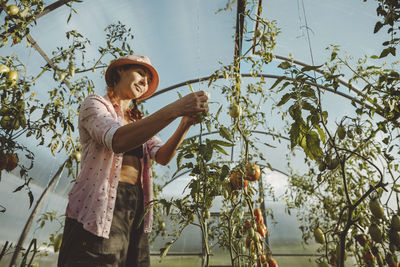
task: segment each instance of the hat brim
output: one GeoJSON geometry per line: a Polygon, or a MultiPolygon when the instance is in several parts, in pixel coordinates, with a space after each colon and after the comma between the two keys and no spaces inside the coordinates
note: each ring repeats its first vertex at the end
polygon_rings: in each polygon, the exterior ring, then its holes
{"type": "Polygon", "coordinates": [[[112,87],[111,80],[111,73],[113,68],[120,66],[132,64],[139,65],[143,66],[151,72],[152,78],[147,90],[142,96],[137,99],[142,100],[143,100],[149,97],[154,94],[154,93],[157,89],[159,84],[159,77],[158,73],[155,68],[151,65],[144,62],[134,60],[126,58],[122,58],[114,61],[109,65],[107,69],[105,74],[105,78],[107,85],[107,86],[112,87]]]}

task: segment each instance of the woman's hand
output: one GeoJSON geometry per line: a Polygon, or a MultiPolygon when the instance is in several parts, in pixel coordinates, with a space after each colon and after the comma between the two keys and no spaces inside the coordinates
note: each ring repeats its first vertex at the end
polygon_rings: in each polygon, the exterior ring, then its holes
{"type": "Polygon", "coordinates": [[[188,126],[188,127],[201,122],[202,120],[201,114],[195,114],[197,115],[187,116],[183,116],[181,122],[183,124],[187,126],[188,126]]]}
{"type": "MultiPolygon", "coordinates": [[[[187,95],[172,103],[171,106],[176,113],[178,117],[183,116],[192,117],[202,112],[208,112],[208,107],[207,103],[208,97],[205,91],[199,91],[187,95]]],[[[187,120],[189,119],[184,119],[187,120]]]]}

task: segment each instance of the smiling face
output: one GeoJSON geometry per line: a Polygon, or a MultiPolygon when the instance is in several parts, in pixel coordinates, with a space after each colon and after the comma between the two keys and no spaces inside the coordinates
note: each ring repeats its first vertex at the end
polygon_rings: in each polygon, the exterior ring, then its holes
{"type": "Polygon", "coordinates": [[[149,71],[145,67],[138,65],[128,65],[127,67],[116,70],[120,77],[119,81],[117,85],[121,90],[121,95],[122,93],[123,98],[132,99],[137,99],[141,97],[148,89],[149,84],[151,81],[151,75],[149,71]]]}

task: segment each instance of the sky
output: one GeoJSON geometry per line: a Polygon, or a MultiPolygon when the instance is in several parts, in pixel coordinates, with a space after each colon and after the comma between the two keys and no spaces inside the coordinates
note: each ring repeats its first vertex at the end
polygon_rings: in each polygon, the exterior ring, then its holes
{"type": "MultiPolygon", "coordinates": [[[[217,14],[217,10],[225,6],[227,0],[113,0],[88,0],[81,3],[72,4],[79,14],[72,14],[71,22],[65,23],[70,12],[68,7],[60,8],[39,19],[36,26],[32,28],[31,34],[45,52],[49,54],[58,47],[66,45],[65,31],[76,29],[91,41],[91,46],[88,46],[86,56],[92,59],[97,53],[97,46],[104,44],[104,30],[107,25],[120,21],[132,29],[134,36],[132,46],[135,53],[149,56],[160,75],[160,89],[185,81],[210,75],[223,64],[232,63],[234,48],[233,37],[235,30],[236,6],[230,11],[223,11],[217,14]]],[[[305,21],[307,20],[314,63],[320,64],[326,61],[330,56],[326,49],[330,44],[340,45],[341,49],[357,58],[369,55],[378,54],[381,50],[381,43],[386,37],[383,33],[373,34],[373,28],[376,21],[376,1],[346,0],[269,0],[263,2],[263,17],[275,21],[281,32],[277,39],[276,54],[288,57],[291,53],[296,60],[311,64],[310,46],[308,42],[305,21]]],[[[66,156],[62,154],[52,157],[47,149],[36,146],[33,141],[32,148],[37,154],[38,162],[50,163],[39,165],[35,170],[39,185],[46,185],[66,156]]],[[[12,47],[8,46],[0,49],[0,56],[6,56],[13,53],[17,54],[26,65],[28,75],[37,74],[45,62],[32,48],[27,48],[25,43],[12,47]]],[[[330,95],[326,102],[327,108],[336,118],[345,115],[351,110],[351,105],[339,97],[330,95]],[[337,103],[342,105],[339,110],[337,103]]],[[[144,107],[151,113],[178,98],[177,91],[172,91],[147,100],[144,107]]],[[[284,171],[287,163],[285,157],[286,143],[277,150],[269,152],[271,164],[284,171]]],[[[54,86],[51,75],[46,75],[34,86],[39,95],[46,92],[54,86]]],[[[97,93],[104,94],[105,86],[101,71],[89,74],[95,84],[97,93]]],[[[285,181],[279,174],[271,176],[270,182],[281,193],[285,187],[285,181]]],[[[179,121],[175,121],[158,134],[164,141],[169,137],[179,121]]],[[[189,177],[183,177],[166,194],[170,194],[183,186],[189,177]]],[[[70,185],[65,176],[59,186],[61,194],[65,194],[70,185]]],[[[277,73],[276,66],[280,61],[275,61],[265,68],[265,73],[277,73]]],[[[211,91],[211,99],[226,105],[216,91],[211,91]]],[[[282,128],[282,121],[278,118],[270,118],[271,124],[282,128]]],[[[193,84],[195,90],[211,90],[204,84],[193,84]]],[[[3,179],[0,183],[15,184],[14,178],[3,179]]],[[[183,95],[190,92],[188,86],[178,89],[183,95]]],[[[27,201],[26,193],[22,192],[17,194],[22,201],[27,201]]],[[[199,127],[194,127],[187,136],[198,134],[199,127]]],[[[248,70],[248,66],[242,66],[243,73],[248,70]]],[[[0,214],[0,224],[5,216],[0,214]]],[[[164,173],[166,168],[157,168],[164,173]]],[[[253,28],[253,24],[248,24],[249,29],[253,28]]],[[[300,169],[305,167],[299,162],[300,169]]],[[[4,202],[0,196],[0,203],[4,202]]]]}

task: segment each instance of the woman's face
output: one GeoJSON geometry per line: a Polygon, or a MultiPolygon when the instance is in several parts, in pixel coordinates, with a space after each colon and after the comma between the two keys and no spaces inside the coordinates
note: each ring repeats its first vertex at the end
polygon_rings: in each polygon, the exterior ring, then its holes
{"type": "Polygon", "coordinates": [[[125,70],[119,70],[120,79],[119,83],[122,87],[123,93],[127,98],[134,99],[138,99],[148,90],[148,86],[150,82],[151,76],[150,72],[146,68],[139,66],[134,66],[130,68],[125,70]]]}

